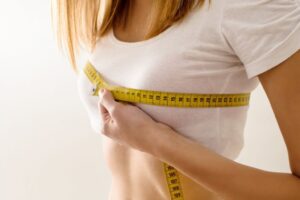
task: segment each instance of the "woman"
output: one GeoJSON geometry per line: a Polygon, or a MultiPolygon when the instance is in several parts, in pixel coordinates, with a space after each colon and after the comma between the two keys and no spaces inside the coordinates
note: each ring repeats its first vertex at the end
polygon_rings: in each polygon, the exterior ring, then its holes
{"type": "Polygon", "coordinates": [[[68,51],[71,62],[76,72],[76,53],[80,46],[89,52],[89,61],[109,84],[144,90],[152,90],[185,93],[250,93],[261,83],[270,101],[288,149],[291,173],[281,173],[269,172],[240,164],[234,161],[243,147],[243,131],[249,106],[218,108],[183,108],[132,103],[124,103],[116,101],[108,89],[101,91],[97,97],[90,95],[95,87],[80,69],[78,76],[78,85],[81,99],[89,115],[93,129],[103,136],[104,154],[112,176],[112,187],[109,200],[163,200],[171,198],[161,162],[167,163],[179,170],[179,176],[183,194],[184,200],[213,199],[264,199],[300,199],[300,127],[299,123],[300,99],[299,77],[300,73],[300,11],[299,2],[292,0],[266,0],[262,1],[242,0],[215,1],[197,0],[140,0],[124,1],[112,0],[98,1],[57,0],[58,37],[60,42],[68,51]]]}

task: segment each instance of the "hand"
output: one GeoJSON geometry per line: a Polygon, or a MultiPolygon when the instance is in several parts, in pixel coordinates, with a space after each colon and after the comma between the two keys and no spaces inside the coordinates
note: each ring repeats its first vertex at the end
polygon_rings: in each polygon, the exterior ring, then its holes
{"type": "Polygon", "coordinates": [[[161,128],[165,129],[169,127],[161,123],[157,122],[148,115],[138,107],[130,103],[117,102],[110,91],[105,88],[103,92],[99,91],[99,96],[98,107],[103,124],[100,131],[104,135],[109,137],[114,140],[120,144],[124,145],[146,152],[150,149],[159,134],[161,128]]]}

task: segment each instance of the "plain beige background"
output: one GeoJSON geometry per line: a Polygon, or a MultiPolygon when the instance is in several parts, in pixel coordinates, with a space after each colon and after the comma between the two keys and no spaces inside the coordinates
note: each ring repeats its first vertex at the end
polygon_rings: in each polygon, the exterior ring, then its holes
{"type": "MultiPolygon", "coordinates": [[[[110,177],[101,153],[101,137],[93,132],[90,126],[87,114],[78,96],[76,85],[76,77],[66,59],[58,50],[51,31],[50,16],[50,2],[35,0],[12,0],[0,3],[0,89],[1,93],[0,102],[0,200],[103,200],[107,199],[110,186],[110,177]]],[[[252,93],[248,118],[245,130],[245,146],[237,161],[241,163],[269,171],[290,172],[286,149],[275,118],[261,85],[252,93]]]]}

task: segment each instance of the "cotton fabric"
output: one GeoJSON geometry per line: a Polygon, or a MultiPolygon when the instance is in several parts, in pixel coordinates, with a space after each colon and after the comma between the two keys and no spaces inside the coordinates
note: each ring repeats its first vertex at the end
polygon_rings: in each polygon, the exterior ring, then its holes
{"type": "MultiPolygon", "coordinates": [[[[209,7],[207,0],[201,10],[197,8],[188,14],[181,23],[176,23],[158,35],[147,40],[136,42],[125,42],[116,38],[112,30],[105,36],[99,39],[95,49],[88,58],[96,69],[109,84],[138,89],[190,93],[245,93],[253,91],[259,84],[258,75],[275,67],[296,52],[300,47],[300,12],[299,1],[293,0],[223,0],[214,0],[209,7]]],[[[184,108],[160,106],[135,103],[139,107],[154,119],[170,126],[179,133],[199,143],[221,155],[230,159],[236,159],[244,145],[244,129],[246,122],[249,106],[210,108],[184,108]]],[[[100,130],[101,122],[97,106],[98,97],[91,95],[93,86],[82,70],[77,79],[79,95],[86,110],[93,130],[98,134],[100,130]]]]}

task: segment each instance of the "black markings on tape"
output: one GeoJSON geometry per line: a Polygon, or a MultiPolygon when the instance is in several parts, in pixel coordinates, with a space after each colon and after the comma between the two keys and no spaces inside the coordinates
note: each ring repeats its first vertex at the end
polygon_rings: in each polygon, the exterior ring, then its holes
{"type": "MultiPolygon", "coordinates": [[[[95,87],[92,95],[97,96],[97,90],[102,87],[109,87],[112,92],[118,94],[116,100],[134,102],[139,102],[147,104],[164,105],[170,106],[189,107],[213,107],[211,106],[222,107],[239,106],[248,105],[250,97],[250,93],[230,94],[199,94],[177,93],[162,92],[158,91],[140,90],[115,86],[111,86],[106,83],[101,76],[96,70],[91,63],[88,62],[84,68],[84,72],[95,87]]],[[[165,163],[163,163],[165,175],[166,175],[167,183],[170,194],[172,200],[184,200],[183,195],[183,191],[180,184],[179,175],[178,171],[173,167],[165,163]]]]}

